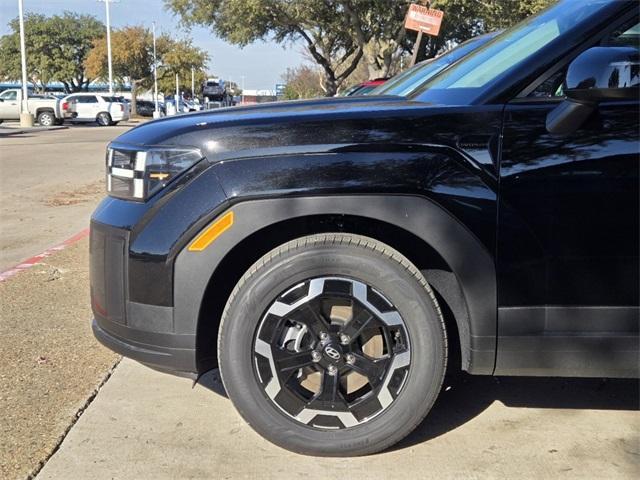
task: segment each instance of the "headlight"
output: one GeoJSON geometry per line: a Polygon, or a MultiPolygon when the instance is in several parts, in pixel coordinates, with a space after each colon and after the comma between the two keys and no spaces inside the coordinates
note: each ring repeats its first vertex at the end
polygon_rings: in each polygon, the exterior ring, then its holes
{"type": "Polygon", "coordinates": [[[141,200],[145,200],[163,188],[171,181],[203,158],[201,151],[194,148],[167,148],[159,147],[146,150],[129,150],[117,148],[107,148],[107,191],[109,195],[119,198],[141,200]]]}

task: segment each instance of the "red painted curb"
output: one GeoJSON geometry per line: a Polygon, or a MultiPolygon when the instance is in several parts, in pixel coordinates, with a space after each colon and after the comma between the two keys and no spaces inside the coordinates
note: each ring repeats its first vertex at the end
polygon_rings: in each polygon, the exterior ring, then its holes
{"type": "Polygon", "coordinates": [[[27,269],[41,262],[44,258],[48,257],[57,252],[63,250],[67,247],[88,236],[90,229],[86,228],[59,244],[50,248],[39,254],[29,258],[17,265],[0,273],[0,283],[27,269]]]}

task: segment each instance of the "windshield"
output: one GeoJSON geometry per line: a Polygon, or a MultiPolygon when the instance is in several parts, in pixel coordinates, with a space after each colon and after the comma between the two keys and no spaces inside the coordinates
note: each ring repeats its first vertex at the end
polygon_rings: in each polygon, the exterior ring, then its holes
{"type": "Polygon", "coordinates": [[[464,42],[451,50],[437,57],[419,63],[400,74],[394,77],[384,84],[379,86],[369,94],[373,95],[398,95],[405,96],[411,93],[446,67],[455,62],[477,48],[483,45],[496,36],[498,32],[494,32],[473,38],[464,42]]]}
{"type": "Polygon", "coordinates": [[[486,44],[478,48],[425,83],[408,97],[412,100],[453,105],[467,105],[472,103],[486,92],[501,79],[505,78],[520,64],[548,47],[550,52],[553,47],[559,48],[560,37],[587,18],[592,16],[604,7],[611,4],[611,0],[568,0],[558,3],[536,15],[529,18],[501,34],[486,44]]]}

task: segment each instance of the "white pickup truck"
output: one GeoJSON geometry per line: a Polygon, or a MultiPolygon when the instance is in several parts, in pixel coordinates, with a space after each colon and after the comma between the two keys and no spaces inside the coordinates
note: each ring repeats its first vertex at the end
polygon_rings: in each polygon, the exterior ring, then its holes
{"type": "MultiPolygon", "coordinates": [[[[41,95],[32,95],[30,94],[28,98],[28,110],[35,118],[38,123],[43,126],[59,125],[63,123],[64,119],[63,105],[59,99],[53,96],[41,95]]],[[[0,123],[5,120],[19,120],[20,116],[20,104],[22,100],[22,89],[8,89],[0,93],[0,123]]]]}

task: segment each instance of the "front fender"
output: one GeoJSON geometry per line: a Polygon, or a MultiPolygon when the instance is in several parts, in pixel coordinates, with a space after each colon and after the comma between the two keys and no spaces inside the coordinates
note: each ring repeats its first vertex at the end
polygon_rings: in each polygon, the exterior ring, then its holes
{"type": "Polygon", "coordinates": [[[494,260],[487,247],[464,225],[435,202],[424,197],[397,195],[326,195],[240,201],[229,208],[234,212],[234,226],[222,235],[208,248],[200,252],[193,252],[185,248],[176,257],[174,272],[174,333],[192,333],[196,331],[199,312],[210,278],[227,254],[242,240],[257,231],[282,221],[316,215],[349,215],[372,219],[391,224],[410,232],[425,241],[441,255],[450,267],[458,282],[468,309],[469,319],[458,324],[465,369],[471,373],[488,374],[493,372],[496,343],[496,277],[494,260]]]}

